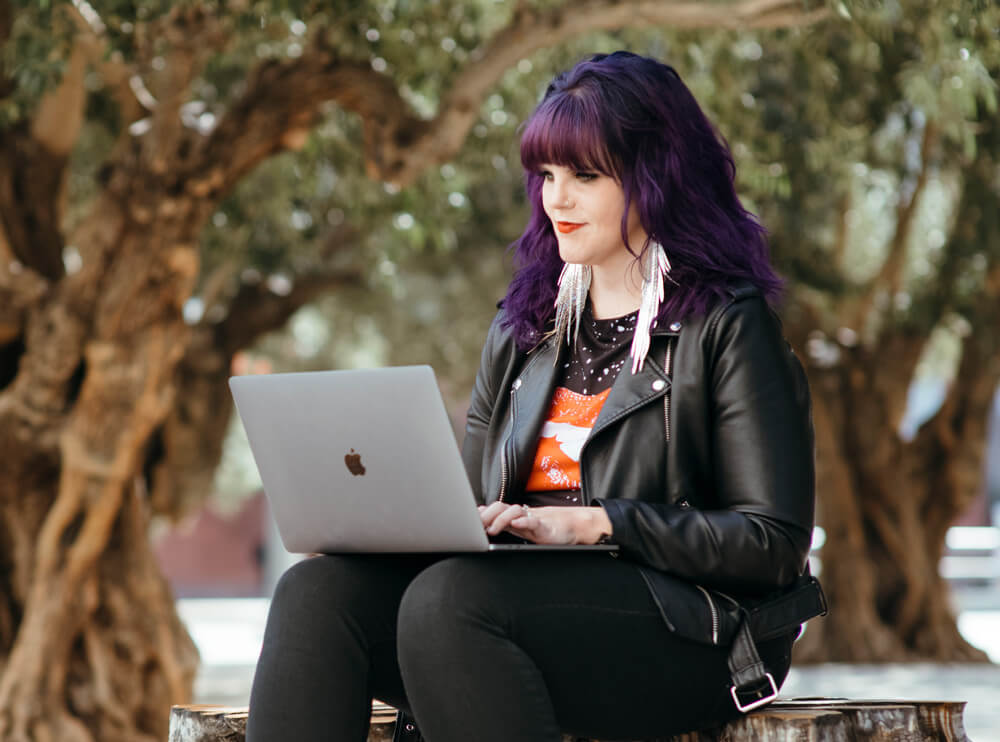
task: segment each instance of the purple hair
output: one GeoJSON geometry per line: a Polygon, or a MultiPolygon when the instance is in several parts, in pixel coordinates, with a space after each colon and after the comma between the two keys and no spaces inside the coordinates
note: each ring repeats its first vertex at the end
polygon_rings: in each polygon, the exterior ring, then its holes
{"type": "Polygon", "coordinates": [[[633,198],[646,235],[664,247],[672,268],[658,319],[659,324],[706,311],[716,298],[725,296],[727,284],[743,278],[758,286],[770,302],[779,296],[783,283],[771,267],[765,229],[741,204],[734,189],[735,165],[726,141],[715,130],[673,68],[649,58],[621,51],[591,56],[555,78],[530,118],[524,123],[520,152],[532,214],[523,235],[513,244],[517,269],[504,300],[504,326],[510,328],[518,346],[524,350],[536,344],[553,318],[558,276],[563,266],[551,222],[543,211],[541,165],[549,164],[602,173],[615,178],[623,187],[625,202],[621,231],[627,248],[640,258],[650,243],[633,248],[627,240],[627,217],[633,198]]]}

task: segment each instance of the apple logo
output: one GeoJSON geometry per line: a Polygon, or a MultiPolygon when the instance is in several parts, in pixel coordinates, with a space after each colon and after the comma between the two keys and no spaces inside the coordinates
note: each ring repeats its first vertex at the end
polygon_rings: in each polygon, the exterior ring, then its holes
{"type": "Polygon", "coordinates": [[[345,463],[352,475],[357,476],[365,475],[366,470],[361,461],[361,455],[355,452],[353,448],[350,448],[351,452],[344,457],[345,463]]]}

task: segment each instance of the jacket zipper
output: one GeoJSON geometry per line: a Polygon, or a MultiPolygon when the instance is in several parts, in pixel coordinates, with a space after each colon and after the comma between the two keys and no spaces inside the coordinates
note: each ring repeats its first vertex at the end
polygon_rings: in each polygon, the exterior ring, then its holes
{"type": "MultiPolygon", "coordinates": [[[[664,411],[665,433],[665,439],[669,444],[670,438],[670,405],[671,391],[668,391],[664,398],[664,411]]],[[[664,370],[666,375],[672,380],[671,370],[672,340],[668,338],[666,353],[664,363],[664,370]]]]}
{"type": "Polygon", "coordinates": [[[712,627],[712,644],[718,644],[719,618],[717,609],[714,602],[706,589],[699,585],[695,585],[696,588],[701,591],[709,605],[711,615],[712,627]]]}
{"type": "Polygon", "coordinates": [[[515,399],[516,390],[520,387],[521,383],[520,377],[512,383],[510,394],[510,400],[511,420],[507,436],[504,442],[501,454],[501,481],[498,501],[503,502],[505,497],[509,472],[508,461],[508,448],[511,441],[515,427],[516,408],[515,399]]]}

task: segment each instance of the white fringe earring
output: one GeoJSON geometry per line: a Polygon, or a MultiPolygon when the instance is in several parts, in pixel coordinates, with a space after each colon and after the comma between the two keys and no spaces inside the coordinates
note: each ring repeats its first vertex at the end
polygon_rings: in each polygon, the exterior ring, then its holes
{"type": "Polygon", "coordinates": [[[649,245],[644,258],[642,269],[642,278],[641,301],[630,351],[633,375],[641,370],[650,346],[650,333],[655,325],[660,305],[664,298],[664,276],[669,277],[671,266],[664,249],[661,244],[654,242],[649,245]]]}
{"type": "Polygon", "coordinates": [[[590,286],[592,273],[590,265],[566,263],[563,268],[558,279],[558,291],[555,303],[556,310],[554,334],[559,338],[565,336],[567,344],[571,347],[575,345],[579,330],[582,316],[590,286]]]}

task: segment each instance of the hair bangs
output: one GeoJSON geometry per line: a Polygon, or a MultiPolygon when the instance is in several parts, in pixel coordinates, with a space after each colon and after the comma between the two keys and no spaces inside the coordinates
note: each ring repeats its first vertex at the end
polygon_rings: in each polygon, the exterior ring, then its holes
{"type": "Polygon", "coordinates": [[[598,108],[578,90],[554,95],[545,100],[527,123],[522,135],[520,149],[522,165],[527,173],[535,173],[545,164],[557,165],[583,171],[595,171],[621,181],[620,165],[608,146],[608,137],[598,108]]]}

